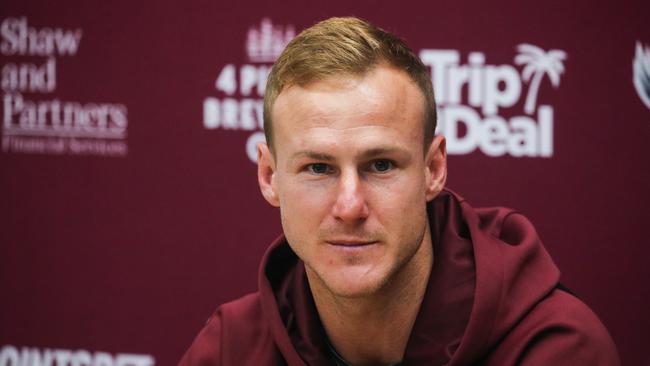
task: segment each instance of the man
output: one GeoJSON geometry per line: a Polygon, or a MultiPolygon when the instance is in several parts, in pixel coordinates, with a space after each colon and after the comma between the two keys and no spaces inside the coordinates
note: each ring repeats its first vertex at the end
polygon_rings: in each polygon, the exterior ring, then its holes
{"type": "Polygon", "coordinates": [[[279,207],[284,233],[268,250],[261,266],[258,292],[219,307],[181,361],[181,365],[446,365],[619,365],[616,349],[601,322],[578,298],[559,288],[559,273],[528,220],[518,213],[503,208],[475,209],[454,193],[444,189],[447,171],[444,136],[434,136],[436,117],[432,87],[428,70],[403,42],[391,34],[355,18],[331,18],[304,31],[290,43],[271,70],[265,98],[265,128],[267,143],[258,145],[258,179],[263,196],[271,205],[279,207]]]}

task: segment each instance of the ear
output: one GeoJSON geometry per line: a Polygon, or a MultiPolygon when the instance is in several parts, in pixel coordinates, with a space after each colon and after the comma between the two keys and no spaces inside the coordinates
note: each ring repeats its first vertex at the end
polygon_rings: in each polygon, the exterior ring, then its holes
{"type": "Polygon", "coordinates": [[[279,207],[279,199],[274,179],[276,170],[275,161],[274,157],[265,142],[261,142],[257,144],[258,152],[258,181],[262,195],[272,206],[279,207]]]}
{"type": "Polygon", "coordinates": [[[429,147],[425,157],[426,171],[426,200],[430,201],[438,195],[445,186],[447,173],[447,161],[446,144],[444,136],[440,135],[434,136],[434,138],[429,147]]]}

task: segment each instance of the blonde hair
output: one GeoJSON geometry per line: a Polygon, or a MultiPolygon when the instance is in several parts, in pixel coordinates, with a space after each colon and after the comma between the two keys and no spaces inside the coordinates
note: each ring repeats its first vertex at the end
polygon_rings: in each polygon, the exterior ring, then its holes
{"type": "Polygon", "coordinates": [[[396,36],[379,28],[364,20],[353,17],[336,17],[322,21],[303,31],[288,44],[273,66],[268,78],[264,101],[264,129],[267,142],[271,150],[273,150],[273,133],[271,113],[274,102],[283,89],[293,85],[302,85],[334,75],[347,74],[360,76],[380,64],[386,64],[403,71],[415,82],[425,97],[424,116],[424,143],[426,148],[432,140],[436,126],[436,106],[429,72],[422,62],[404,42],[396,36]]]}

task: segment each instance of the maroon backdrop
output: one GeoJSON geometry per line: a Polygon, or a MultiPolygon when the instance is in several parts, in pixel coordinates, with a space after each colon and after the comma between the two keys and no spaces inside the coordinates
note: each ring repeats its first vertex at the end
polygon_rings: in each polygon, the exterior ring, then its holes
{"type": "Polygon", "coordinates": [[[612,334],[626,365],[649,365],[650,252],[645,230],[649,200],[650,83],[642,75],[650,69],[650,4],[646,1],[549,1],[524,4],[514,1],[438,1],[406,6],[402,2],[292,1],[283,2],[243,1],[234,6],[212,1],[137,2],[57,2],[8,0],[0,4],[0,52],[2,72],[2,148],[0,152],[0,366],[65,364],[70,360],[98,365],[175,365],[216,305],[255,290],[257,265],[267,244],[280,232],[279,214],[262,200],[247,149],[260,139],[259,115],[265,75],[275,55],[293,34],[321,19],[336,15],[359,15],[403,37],[431,65],[440,107],[442,131],[450,138],[449,185],[476,206],[501,205],[515,207],[532,219],[563,274],[563,281],[597,312],[612,334]]]}

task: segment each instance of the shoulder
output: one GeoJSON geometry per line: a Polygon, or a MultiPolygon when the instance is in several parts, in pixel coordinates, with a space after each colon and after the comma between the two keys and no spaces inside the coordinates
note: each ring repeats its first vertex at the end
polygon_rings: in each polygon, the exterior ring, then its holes
{"type": "Polygon", "coordinates": [[[605,327],[592,310],[580,300],[567,292],[556,289],[535,307],[512,330],[502,341],[490,358],[496,360],[487,364],[558,365],[593,365],[612,366],[621,365],[614,343],[605,327]]]}
{"type": "Polygon", "coordinates": [[[179,366],[205,366],[238,364],[242,365],[253,364],[262,360],[266,357],[272,357],[275,353],[275,347],[262,311],[258,293],[253,293],[236,300],[221,305],[210,317],[180,361],[179,366]]]}

